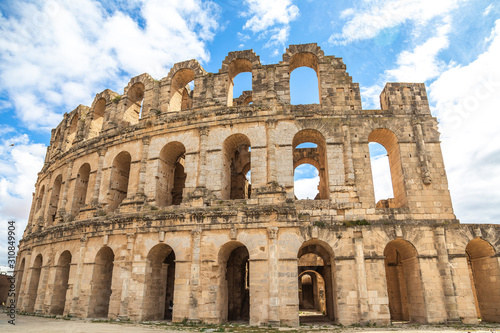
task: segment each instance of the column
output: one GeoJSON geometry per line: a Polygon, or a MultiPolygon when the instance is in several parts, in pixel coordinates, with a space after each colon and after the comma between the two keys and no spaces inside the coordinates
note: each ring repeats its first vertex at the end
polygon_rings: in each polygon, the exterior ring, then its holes
{"type": "Polygon", "coordinates": [[[99,202],[99,196],[101,181],[103,170],[104,158],[106,153],[106,149],[99,149],[98,152],[99,157],[98,161],[98,165],[96,175],[92,200],[92,205],[96,206],[99,202]]]}
{"type": "Polygon", "coordinates": [[[198,173],[199,177],[198,182],[198,187],[206,187],[207,169],[207,159],[208,137],[209,129],[206,127],[199,128],[200,142],[200,155],[198,167],[198,173]]]}
{"type": "Polygon", "coordinates": [[[73,171],[74,160],[70,160],[68,164],[64,181],[64,185],[63,190],[61,203],[59,209],[60,210],[56,213],[60,216],[58,217],[63,219],[66,214],[66,207],[68,199],[68,193],[71,179],[72,169],[73,171]]]}
{"type": "Polygon", "coordinates": [[[141,196],[145,196],[146,173],[147,167],[147,161],[148,157],[149,147],[151,140],[150,136],[145,136],[142,140],[142,154],[140,163],[139,174],[139,183],[137,193],[138,196],[143,195],[141,196]]]}
{"type": "Polygon", "coordinates": [[[80,246],[76,268],[76,272],[72,291],[72,295],[71,304],[69,308],[69,315],[75,317],[82,315],[87,316],[88,312],[88,308],[79,313],[80,307],[79,308],[80,293],[80,289],[81,281],[83,270],[85,254],[87,242],[87,237],[83,236],[80,240],[80,246]]]}
{"type": "Polygon", "coordinates": [[[365,265],[364,251],[363,246],[363,240],[362,231],[354,231],[354,242],[356,273],[357,280],[358,302],[359,311],[360,319],[359,317],[361,323],[365,323],[369,321],[369,313],[368,300],[367,285],[365,265]]]}
{"type": "Polygon", "coordinates": [[[269,271],[269,324],[273,326],[279,326],[280,322],[279,307],[280,307],[279,288],[278,263],[278,241],[277,243],[278,227],[268,227],[269,247],[269,261],[268,259],[269,271]]]}
{"type": "Polygon", "coordinates": [[[428,159],[426,151],[425,144],[423,137],[422,124],[418,123],[413,125],[414,132],[416,141],[417,149],[422,170],[421,176],[424,184],[431,184],[431,179],[429,166],[428,159]]]}
{"type": "Polygon", "coordinates": [[[190,299],[194,301],[189,301],[189,317],[188,317],[190,321],[199,322],[198,311],[198,304],[197,300],[201,298],[201,291],[199,286],[200,274],[200,251],[202,230],[199,227],[191,232],[192,236],[192,256],[190,284],[191,290],[190,295],[190,299]]]}
{"type": "Polygon", "coordinates": [[[344,136],[344,160],[345,172],[346,176],[345,177],[345,181],[346,185],[354,185],[355,181],[355,174],[353,162],[353,153],[351,141],[350,129],[348,125],[344,124],[342,128],[344,136]]]}

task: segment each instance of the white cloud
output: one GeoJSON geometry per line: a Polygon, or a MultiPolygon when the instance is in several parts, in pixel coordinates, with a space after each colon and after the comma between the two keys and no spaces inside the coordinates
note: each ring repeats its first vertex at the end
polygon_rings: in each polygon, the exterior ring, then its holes
{"type": "Polygon", "coordinates": [[[435,112],[440,121],[440,130],[442,134],[442,148],[452,197],[456,215],[463,222],[479,222],[500,223],[500,213],[498,209],[500,201],[500,134],[497,127],[500,122],[500,113],[497,108],[500,103],[500,69],[496,64],[500,56],[500,21],[498,19],[489,39],[491,42],[487,50],[474,61],[466,66],[454,66],[442,74],[429,88],[429,98],[435,105],[435,112]]]}
{"type": "Polygon", "coordinates": [[[371,164],[375,195],[375,203],[383,199],[394,198],[389,162],[387,155],[379,155],[370,159],[371,164]]]}
{"type": "Polygon", "coordinates": [[[483,13],[483,16],[487,16],[492,10],[494,8],[493,4],[491,4],[487,7],[486,7],[483,13]]]}
{"type": "MultiPolygon", "coordinates": [[[[267,47],[280,47],[284,46],[288,38],[290,29],[290,23],[299,17],[299,10],[297,6],[292,3],[292,0],[278,0],[274,1],[262,0],[245,0],[245,5],[248,5],[248,10],[240,14],[244,17],[249,17],[242,29],[253,31],[253,33],[260,33],[259,37],[268,39],[265,45],[267,47]]],[[[278,51],[276,48],[275,53],[278,51]]]]}
{"type": "Polygon", "coordinates": [[[373,38],[381,31],[385,29],[394,27],[411,20],[416,25],[424,25],[429,21],[435,17],[444,16],[452,10],[458,7],[459,4],[466,0],[409,0],[405,1],[395,0],[364,0],[358,8],[350,8],[342,12],[340,16],[348,21],[343,26],[341,33],[334,34],[330,37],[329,41],[334,44],[346,44],[355,41],[373,38]]]}
{"type": "Polygon", "coordinates": [[[122,8],[115,7],[108,11],[96,0],[77,0],[66,2],[47,1],[43,2],[25,0],[9,4],[8,15],[0,15],[0,90],[6,91],[14,105],[17,116],[31,129],[51,129],[60,121],[62,113],[71,111],[79,104],[90,104],[94,95],[106,88],[121,91],[130,77],[146,72],[157,78],[164,77],[175,62],[196,58],[201,61],[208,61],[210,57],[205,44],[212,39],[218,28],[219,7],[211,1],[192,0],[172,1],[149,0],[134,4],[126,11],[122,8]]]}
{"type": "Polygon", "coordinates": [[[315,176],[317,177],[311,178],[299,179],[294,182],[294,189],[295,195],[299,200],[304,199],[314,199],[318,193],[318,189],[317,188],[319,184],[319,176],[315,176]]]}
{"type": "MultiPolygon", "coordinates": [[[[33,144],[25,133],[3,140],[0,144],[0,235],[7,235],[7,223],[10,219],[16,221],[16,240],[21,238],[27,223],[30,207],[38,170],[42,169],[46,148],[43,144],[33,144]]],[[[0,239],[0,253],[7,253],[7,238],[0,239]]],[[[6,264],[6,256],[0,257],[0,264],[6,264]]]]}

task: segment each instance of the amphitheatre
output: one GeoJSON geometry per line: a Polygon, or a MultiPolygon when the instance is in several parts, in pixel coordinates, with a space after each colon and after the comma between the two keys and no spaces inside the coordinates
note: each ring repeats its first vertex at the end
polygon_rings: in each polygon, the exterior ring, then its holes
{"type": "Polygon", "coordinates": [[[455,323],[500,322],[500,225],[460,224],[454,214],[441,151],[436,119],[431,114],[424,83],[387,83],[380,96],[380,110],[362,110],[359,84],[353,83],[341,58],[326,55],[316,44],[290,45],[278,64],[263,65],[252,50],[229,52],[217,73],[207,73],[195,59],[178,63],[159,82],[146,73],[131,79],[121,95],[108,89],[96,95],[90,107],[81,105],[67,114],[52,133],[45,161],[36,183],[28,225],[20,242],[16,270],[19,312],[91,318],[123,319],[132,321],[163,320],[217,323],[236,321],[256,325],[299,325],[303,309],[314,311],[331,323],[388,325],[394,320],[421,323],[455,323]],[[388,153],[394,198],[375,202],[369,147],[370,142],[380,143],[388,153]],[[290,104],[290,73],[303,65],[314,70],[318,78],[319,104],[297,105],[290,104]],[[314,200],[298,200],[294,193],[294,169],[303,164],[312,164],[319,173],[318,194],[314,200]],[[233,97],[233,79],[240,73],[251,72],[252,90],[233,97]]]}

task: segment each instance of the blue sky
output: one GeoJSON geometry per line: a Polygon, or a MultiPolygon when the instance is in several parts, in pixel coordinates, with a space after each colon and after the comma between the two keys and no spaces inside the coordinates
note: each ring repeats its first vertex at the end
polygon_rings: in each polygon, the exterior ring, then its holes
{"type": "MultiPolygon", "coordinates": [[[[264,64],[278,63],[288,45],[315,42],[329,55],[342,57],[353,80],[360,83],[364,109],[379,109],[378,96],[386,82],[425,82],[434,116],[439,118],[443,153],[456,215],[462,222],[500,223],[500,109],[500,6],[497,2],[476,0],[364,0],[358,1],[312,0],[174,1],[95,1],[91,0],[43,1],[0,1],[0,228],[9,218],[17,221],[20,235],[26,223],[37,173],[41,169],[51,130],[62,120],[62,115],[81,104],[90,105],[96,93],[108,88],[121,93],[131,77],[147,72],[157,80],[165,76],[174,63],[195,57],[208,72],[217,72],[229,51],[253,49],[264,64]]],[[[310,102],[315,90],[306,71],[291,74],[299,77],[295,103],[310,102]]],[[[386,162],[380,152],[372,161],[375,177],[383,175],[386,162]]],[[[378,196],[383,198],[391,184],[382,178],[381,185],[377,187],[378,196]]],[[[314,171],[303,172],[304,186],[315,181],[314,171]]]]}

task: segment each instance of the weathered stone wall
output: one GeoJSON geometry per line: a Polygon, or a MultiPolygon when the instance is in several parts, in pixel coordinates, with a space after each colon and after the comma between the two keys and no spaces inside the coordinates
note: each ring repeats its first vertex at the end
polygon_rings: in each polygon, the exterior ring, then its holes
{"type": "Polygon", "coordinates": [[[107,90],[97,95],[90,108],[82,106],[65,115],[63,121],[54,129],[43,168],[38,177],[30,217],[18,253],[18,306],[21,311],[91,317],[129,318],[134,320],[187,319],[214,322],[244,319],[254,324],[299,324],[299,274],[311,268],[324,279],[324,315],[338,323],[389,323],[391,319],[424,322],[463,321],[473,323],[481,315],[484,320],[499,321],[500,281],[499,257],[500,229],[490,225],[459,225],[453,212],[441,153],[436,119],[430,115],[424,84],[388,83],[381,94],[381,110],[362,110],[358,84],[352,82],[340,57],[325,56],[317,44],[291,45],[278,65],[263,65],[253,51],[230,52],[218,73],[207,73],[195,59],[175,64],[166,78],[156,81],[145,73],[132,79],[121,95],[107,90]],[[375,200],[368,142],[380,142],[388,152],[395,198],[376,204],[375,200]],[[301,66],[311,67],[317,74],[320,105],[290,105],[289,73],[301,66]],[[318,200],[295,200],[293,170],[302,163],[314,164],[320,175],[318,200]],[[239,99],[232,94],[234,76],[242,72],[252,72],[252,90],[239,99]],[[317,148],[296,148],[307,141],[316,144],[317,148]],[[244,177],[251,169],[251,186],[244,177]]]}

